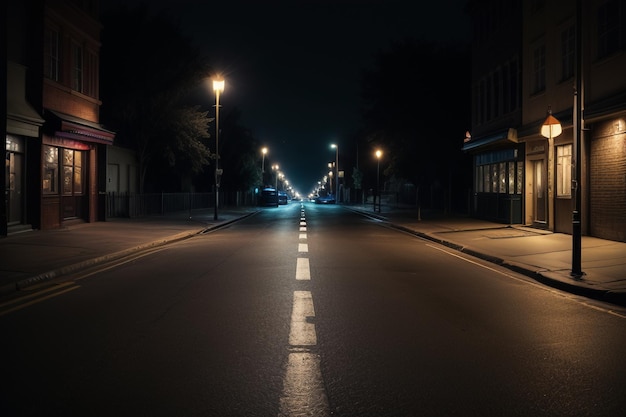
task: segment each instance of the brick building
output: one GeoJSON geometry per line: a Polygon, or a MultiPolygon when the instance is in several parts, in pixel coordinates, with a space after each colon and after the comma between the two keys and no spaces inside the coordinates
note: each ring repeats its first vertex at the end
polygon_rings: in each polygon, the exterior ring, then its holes
{"type": "MultiPolygon", "coordinates": [[[[103,128],[99,123],[99,51],[100,45],[99,2],[92,0],[27,0],[22,2],[9,2],[7,20],[11,25],[7,38],[7,60],[9,67],[22,69],[24,82],[24,101],[32,113],[28,119],[21,117],[33,126],[29,131],[13,132],[8,124],[6,146],[7,160],[24,161],[9,168],[8,163],[5,185],[8,197],[7,229],[31,227],[44,229],[57,228],[69,222],[90,222],[103,219],[106,160],[106,146],[113,143],[114,133],[103,128]]],[[[16,80],[7,78],[7,84],[11,85],[16,80]]]]}
{"type": "MultiPolygon", "coordinates": [[[[507,125],[514,134],[487,145],[503,147],[517,152],[516,161],[524,161],[518,170],[523,179],[521,186],[521,216],[510,221],[565,233],[572,233],[573,196],[580,191],[581,198],[582,232],[588,235],[626,242],[626,76],[626,2],[622,0],[590,0],[586,1],[546,0],[519,1],[503,6],[505,2],[486,0],[469,1],[469,9],[475,24],[474,44],[480,40],[478,27],[499,20],[497,13],[512,4],[520,4],[520,14],[508,14],[507,24],[516,21],[520,31],[518,36],[513,35],[506,45],[509,51],[520,51],[520,120],[513,120],[507,125]],[[580,178],[574,182],[575,154],[575,91],[580,94],[582,102],[582,121],[580,178]],[[539,131],[549,111],[562,125],[562,133],[554,137],[543,137],[539,131]],[[580,91],[574,89],[578,84],[578,68],[580,68],[580,91]],[[581,7],[580,12],[581,19],[577,20],[577,7],[581,7]],[[582,40],[577,42],[577,32],[582,40]]],[[[501,111],[506,86],[494,71],[482,71],[474,55],[474,93],[472,138],[463,148],[475,155],[475,195],[486,192],[499,196],[512,191],[507,187],[515,182],[510,176],[509,166],[494,162],[489,170],[481,168],[482,155],[490,151],[475,133],[485,128],[481,114],[486,113],[500,124],[507,116],[501,111]],[[481,89],[480,82],[490,85],[481,89]]],[[[494,218],[475,204],[475,215],[494,218]]],[[[494,29],[489,35],[501,40],[505,34],[494,29]]]]}

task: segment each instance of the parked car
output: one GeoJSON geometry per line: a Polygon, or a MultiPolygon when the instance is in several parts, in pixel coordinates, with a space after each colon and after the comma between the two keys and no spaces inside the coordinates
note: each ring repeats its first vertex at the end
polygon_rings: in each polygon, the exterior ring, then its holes
{"type": "Polygon", "coordinates": [[[278,194],[278,204],[280,205],[284,205],[288,204],[288,197],[287,193],[283,191],[279,191],[278,194]]]}
{"type": "Polygon", "coordinates": [[[264,206],[272,206],[276,207],[279,203],[276,190],[274,188],[266,187],[261,192],[259,200],[259,205],[264,206]]]}
{"type": "Polygon", "coordinates": [[[316,204],[335,204],[335,199],[334,195],[330,194],[325,194],[327,195],[321,195],[316,198],[315,201],[316,204]]]}

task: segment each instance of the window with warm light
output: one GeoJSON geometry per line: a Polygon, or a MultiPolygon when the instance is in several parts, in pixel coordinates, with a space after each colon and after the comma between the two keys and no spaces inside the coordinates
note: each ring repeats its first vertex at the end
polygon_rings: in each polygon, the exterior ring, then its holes
{"type": "Polygon", "coordinates": [[[557,166],[556,177],[557,184],[556,185],[557,197],[567,198],[571,197],[571,182],[572,160],[572,144],[557,146],[556,151],[557,166]]]}

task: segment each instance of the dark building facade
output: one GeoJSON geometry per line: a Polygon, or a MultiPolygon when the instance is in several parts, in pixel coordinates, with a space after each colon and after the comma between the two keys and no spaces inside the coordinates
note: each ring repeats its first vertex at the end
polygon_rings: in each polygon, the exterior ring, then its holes
{"type": "Polygon", "coordinates": [[[523,224],[563,233],[571,233],[576,194],[580,196],[581,229],[584,234],[612,240],[626,241],[626,76],[626,0],[535,0],[504,2],[493,0],[476,0],[467,3],[474,25],[473,46],[473,115],[471,137],[464,145],[464,150],[474,155],[474,216],[509,223],[523,224]],[[543,137],[539,131],[549,113],[560,122],[562,131],[553,137],[543,137]],[[580,147],[575,144],[576,133],[580,127],[580,147]],[[580,112],[575,105],[576,97],[581,97],[580,112]],[[580,174],[575,177],[577,157],[580,174]],[[582,121],[576,126],[577,116],[582,121]]]}
{"type": "Polygon", "coordinates": [[[486,0],[470,2],[468,8],[472,22],[472,129],[467,136],[463,149],[473,155],[473,190],[472,211],[475,216],[494,221],[517,224],[522,223],[523,207],[524,145],[518,141],[517,130],[521,124],[522,114],[521,37],[522,33],[521,0],[514,0],[507,2],[486,0]]]}
{"type": "Polygon", "coordinates": [[[32,0],[23,2],[10,2],[6,19],[10,22],[7,39],[7,91],[12,91],[8,96],[5,150],[7,155],[5,187],[7,215],[7,232],[30,227],[44,229],[58,228],[69,222],[92,222],[103,218],[106,160],[106,147],[114,142],[114,133],[103,128],[99,122],[99,56],[101,27],[98,20],[98,1],[60,0],[32,0]]]}

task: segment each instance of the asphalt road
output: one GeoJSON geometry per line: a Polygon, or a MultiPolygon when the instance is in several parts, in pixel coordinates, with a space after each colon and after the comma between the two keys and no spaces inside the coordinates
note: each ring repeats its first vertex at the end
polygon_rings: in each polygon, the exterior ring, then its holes
{"type": "Polygon", "coordinates": [[[334,205],[292,204],[268,209],[228,227],[153,251],[116,267],[70,277],[56,289],[26,300],[16,309],[0,311],[0,416],[393,416],[512,415],[535,416],[620,415],[626,407],[626,317],[595,303],[538,285],[527,278],[392,229],[334,205]]]}

